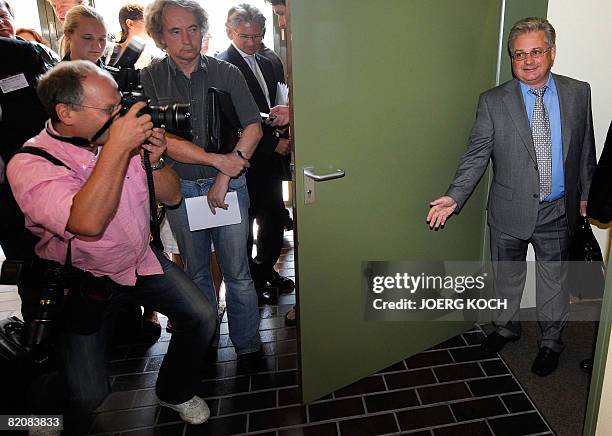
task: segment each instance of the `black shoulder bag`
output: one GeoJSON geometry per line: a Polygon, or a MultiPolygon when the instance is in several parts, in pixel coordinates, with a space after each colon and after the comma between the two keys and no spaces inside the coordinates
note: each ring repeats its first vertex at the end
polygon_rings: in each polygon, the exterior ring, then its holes
{"type": "Polygon", "coordinates": [[[242,133],[242,127],[229,93],[214,87],[210,87],[207,92],[208,108],[208,117],[207,121],[208,133],[208,143],[206,149],[207,152],[222,154],[227,154],[232,152],[237,144],[242,133]]]}

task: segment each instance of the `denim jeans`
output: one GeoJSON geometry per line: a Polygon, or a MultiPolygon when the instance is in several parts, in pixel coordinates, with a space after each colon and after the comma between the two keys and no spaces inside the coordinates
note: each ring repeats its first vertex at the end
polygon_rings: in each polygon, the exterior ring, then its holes
{"type": "Polygon", "coordinates": [[[31,402],[33,413],[63,412],[65,417],[64,425],[65,434],[86,435],[89,421],[88,416],[104,399],[110,391],[109,372],[110,351],[114,320],[114,314],[123,304],[130,302],[148,306],[172,319],[173,331],[168,350],[160,368],[156,385],[156,393],[162,401],[177,404],[187,401],[195,395],[205,354],[215,330],[216,312],[185,273],[158,251],[154,251],[163,268],[164,275],[139,276],[135,287],[118,286],[112,297],[102,326],[95,334],[83,335],[68,333],[59,333],[56,344],[58,373],[46,376],[35,382],[32,391],[33,398],[31,402]]]}
{"type": "MultiPolygon", "coordinates": [[[[178,243],[179,249],[188,275],[211,303],[216,307],[217,302],[210,269],[211,249],[211,240],[214,244],[216,254],[226,287],[226,299],[230,338],[238,355],[257,351],[260,347],[259,328],[259,316],[257,296],[249,270],[247,246],[249,219],[249,199],[245,176],[230,180],[229,191],[236,191],[242,220],[239,224],[229,225],[190,232],[185,204],[184,200],[178,208],[167,212],[167,216],[178,243]]],[[[183,198],[188,198],[207,195],[215,180],[215,178],[192,181],[181,180],[183,198]]]]}

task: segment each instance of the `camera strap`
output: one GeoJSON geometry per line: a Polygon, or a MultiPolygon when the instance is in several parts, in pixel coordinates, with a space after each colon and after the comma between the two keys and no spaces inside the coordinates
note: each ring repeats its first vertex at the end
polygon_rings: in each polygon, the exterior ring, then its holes
{"type": "MultiPolygon", "coordinates": [[[[144,163],[147,181],[147,185],[149,194],[151,244],[163,251],[163,245],[160,235],[160,221],[157,212],[157,204],[154,187],[152,170],[149,158],[149,152],[145,150],[144,163]]],[[[46,151],[37,147],[25,146],[17,150],[14,154],[24,153],[36,155],[44,158],[57,166],[62,166],[72,171],[70,167],[54,156],[46,151]]],[[[87,141],[86,147],[91,143],[83,138],[74,137],[68,138],[57,135],[47,129],[47,133],[55,139],[75,145],[80,146],[74,141],[87,141]]],[[[111,117],[94,137],[99,133],[102,134],[112,123],[115,117],[111,117]]],[[[68,244],[67,262],[71,260],[70,253],[70,243],[68,244]]]]}
{"type": "Polygon", "coordinates": [[[81,147],[91,147],[95,142],[98,139],[108,130],[113,122],[117,118],[118,114],[116,114],[108,119],[104,125],[95,133],[91,139],[80,137],[67,137],[59,135],[51,131],[47,125],[45,129],[47,134],[53,138],[60,141],[69,143],[76,146],[81,147]]]}

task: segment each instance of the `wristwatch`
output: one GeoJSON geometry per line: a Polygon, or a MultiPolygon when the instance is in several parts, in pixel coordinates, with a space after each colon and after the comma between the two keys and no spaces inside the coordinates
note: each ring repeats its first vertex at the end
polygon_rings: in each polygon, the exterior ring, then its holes
{"type": "Polygon", "coordinates": [[[160,157],[157,163],[151,165],[151,169],[154,171],[164,168],[165,164],[163,157],[160,157]]]}

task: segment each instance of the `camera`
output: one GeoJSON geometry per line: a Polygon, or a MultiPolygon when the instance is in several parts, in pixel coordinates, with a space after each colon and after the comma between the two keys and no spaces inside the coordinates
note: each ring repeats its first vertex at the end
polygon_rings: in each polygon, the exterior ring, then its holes
{"type": "Polygon", "coordinates": [[[149,114],[155,127],[164,126],[167,131],[174,133],[186,139],[191,139],[190,104],[174,104],[162,106],[153,106],[149,104],[149,100],[144,94],[140,85],[139,71],[133,67],[145,48],[145,43],[134,36],[130,42],[120,53],[114,54],[111,60],[111,66],[104,67],[113,77],[122,95],[120,116],[122,116],[136,103],[141,101],[147,103],[146,107],[141,110],[138,115],[149,114]]]}
{"type": "Polygon", "coordinates": [[[136,103],[141,101],[148,104],[137,114],[140,116],[147,113],[151,116],[151,120],[155,127],[159,127],[163,126],[168,131],[188,139],[191,131],[190,115],[190,105],[186,104],[175,104],[160,106],[149,105],[149,100],[143,93],[135,91],[122,93],[120,116],[122,116],[136,103]]]}
{"type": "Polygon", "coordinates": [[[49,342],[57,329],[56,321],[60,314],[64,293],[64,266],[49,262],[45,262],[45,266],[42,271],[42,278],[38,306],[27,326],[25,333],[25,343],[31,346],[44,344],[49,342]]]}
{"type": "Polygon", "coordinates": [[[139,70],[135,69],[135,64],[145,48],[145,43],[136,37],[133,37],[129,44],[123,50],[114,52],[111,58],[109,65],[104,66],[104,69],[108,71],[113,77],[121,92],[130,92],[140,89],[140,79],[139,70]]]}

